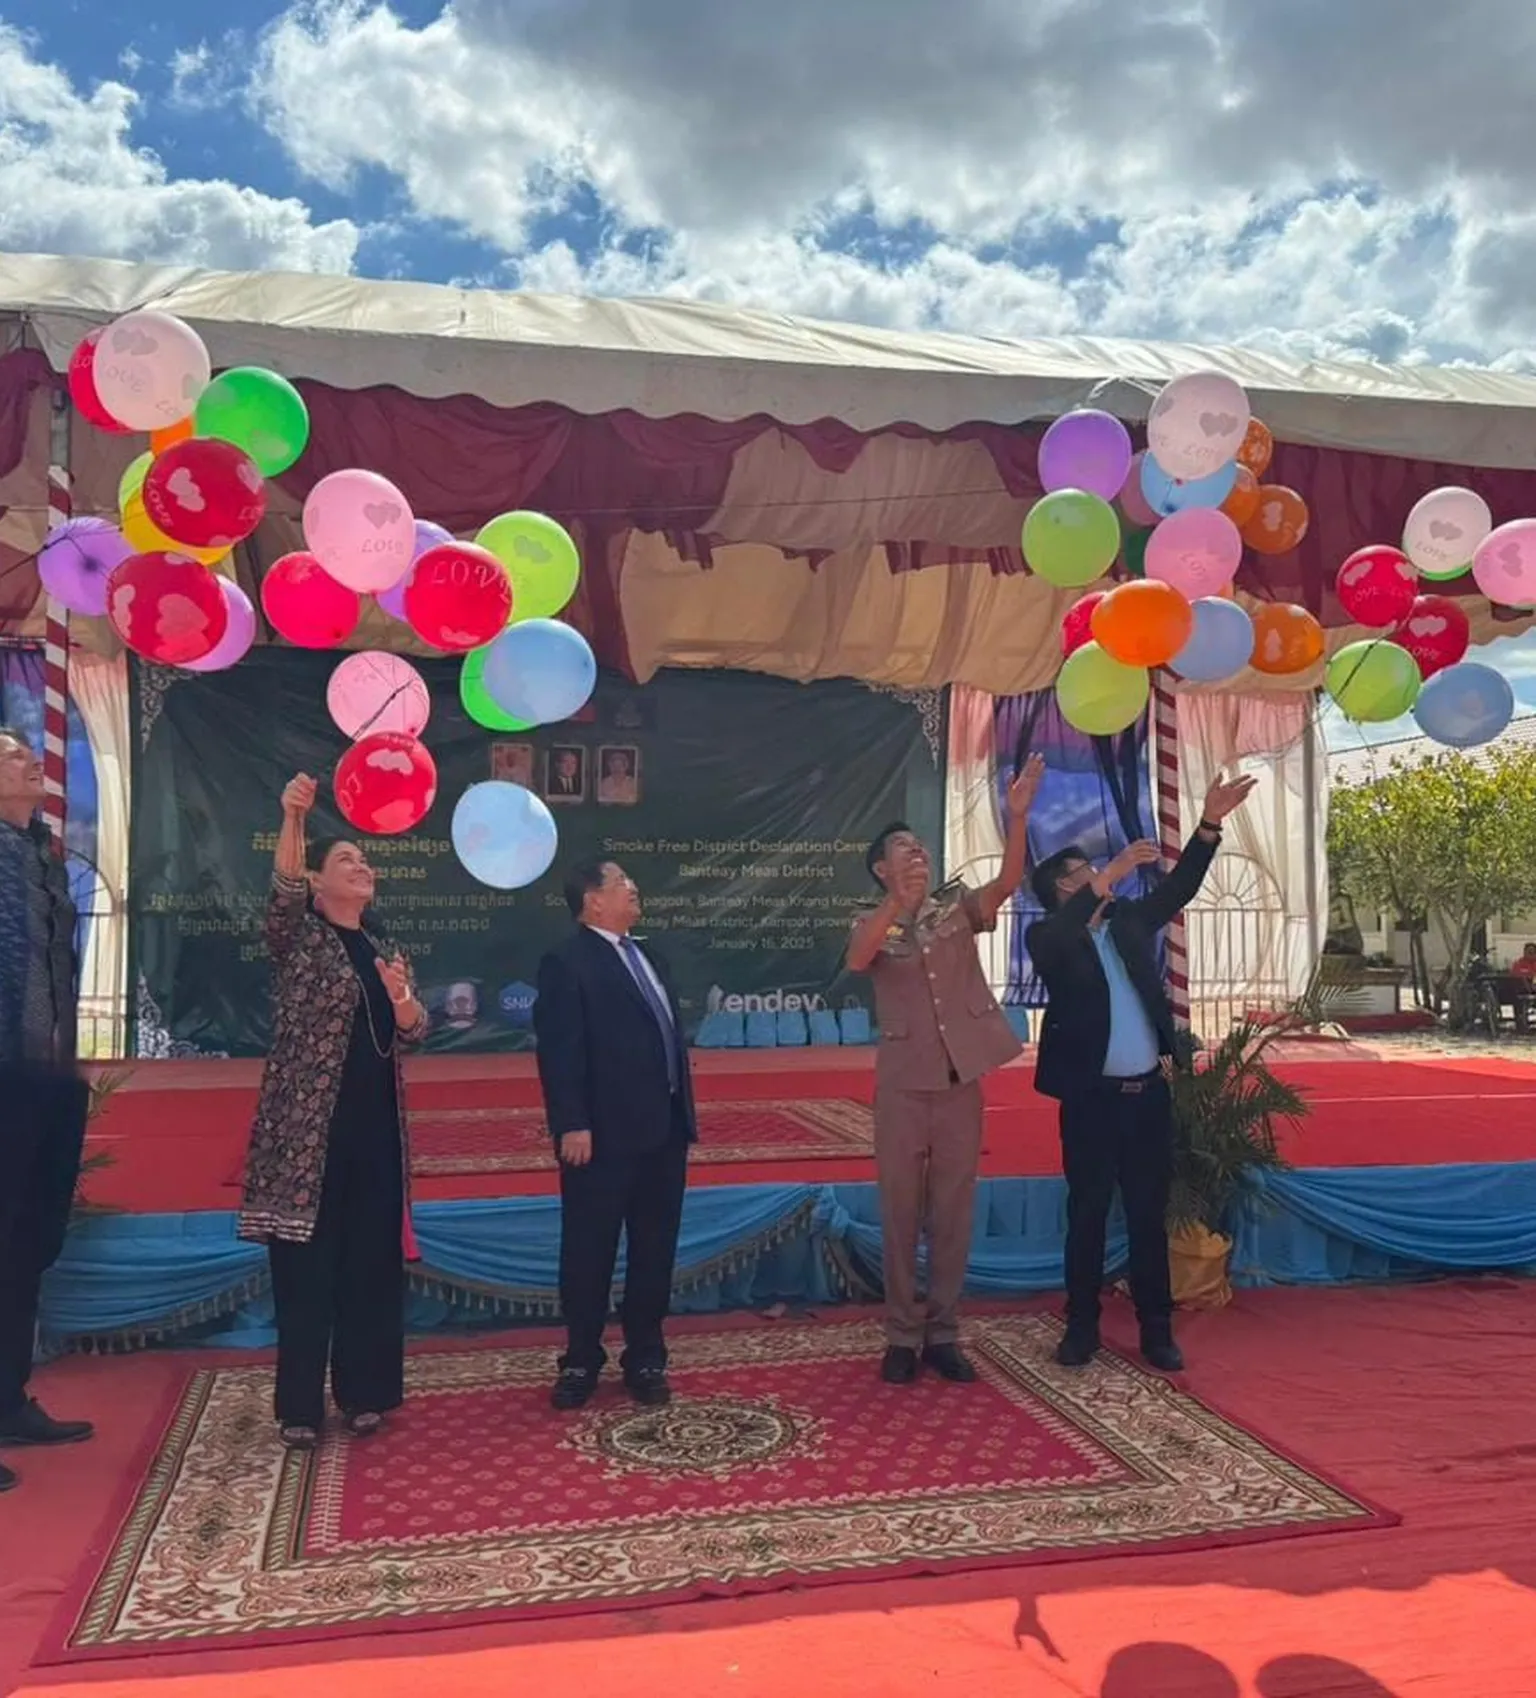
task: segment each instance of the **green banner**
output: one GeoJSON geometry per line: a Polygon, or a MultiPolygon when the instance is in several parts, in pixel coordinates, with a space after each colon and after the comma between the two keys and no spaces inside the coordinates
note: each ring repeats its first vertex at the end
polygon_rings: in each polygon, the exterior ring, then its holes
{"type": "MultiPolygon", "coordinates": [[[[619,861],[640,885],[646,910],[641,932],[671,966],[690,1031],[711,1010],[842,1008],[868,992],[840,969],[849,916],[869,890],[862,855],[881,825],[902,817],[937,844],[942,819],[942,700],[935,694],[904,698],[843,680],[806,685],[745,673],[666,672],[642,687],[605,675],[590,706],[576,721],[528,734],[491,734],[468,720],[458,702],[456,661],[423,662],[434,705],[424,739],[439,765],[439,799],[426,821],[406,836],[364,840],[378,876],[375,922],[408,951],[434,1020],[428,1048],[491,1051],[527,1048],[538,959],[569,931],[559,869],[587,855],[619,861]],[[453,806],[467,785],[492,776],[524,782],[548,798],[562,834],[557,868],[531,890],[501,893],[476,883],[458,863],[449,838],[453,806]]],[[[227,674],[204,677],[136,666],[129,904],[138,1055],[263,1054],[270,1028],[262,928],[283,784],[299,770],[322,779],[313,833],[350,835],[333,808],[328,778],[345,746],[323,704],[334,655],[260,649],[227,674]]]]}

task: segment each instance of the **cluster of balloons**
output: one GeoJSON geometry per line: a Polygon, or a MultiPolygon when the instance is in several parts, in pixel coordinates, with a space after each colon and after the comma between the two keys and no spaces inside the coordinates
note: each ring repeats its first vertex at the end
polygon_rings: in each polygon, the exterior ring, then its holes
{"type": "Polygon", "coordinates": [[[1273,453],[1273,435],[1252,413],[1242,386],[1218,372],[1201,372],[1174,380],[1159,393],[1149,413],[1147,450],[1136,454],[1125,426],[1111,415],[1091,408],[1062,416],[1046,431],[1038,459],[1044,496],[1031,508],[1023,528],[1023,552],[1031,570],[1061,588],[1086,589],[1123,559],[1131,580],[1082,597],[1062,623],[1063,665],[1056,685],[1062,717],[1083,732],[1108,736],[1133,724],[1147,705],[1152,667],[1167,666],[1190,681],[1219,682],[1250,666],[1278,677],[1305,671],[1324,655],[1323,629],[1304,608],[1273,603],[1251,616],[1230,594],[1246,546],[1267,555],[1296,548],[1307,532],[1309,517],[1303,498],[1285,486],[1262,483],[1273,453]]]}
{"type": "Polygon", "coordinates": [[[1458,486],[1434,490],[1415,504],[1405,524],[1401,547],[1374,545],[1356,551],[1340,566],[1335,586],[1340,603],[1354,622],[1387,634],[1353,643],[1338,651],[1328,665],[1325,687],[1342,714],[1359,723],[1387,722],[1411,711],[1424,735],[1451,748],[1474,748],[1501,734],[1514,714],[1514,695],[1508,680],[1490,666],[1464,660],[1470,643],[1470,623],[1458,601],[1444,594],[1421,592],[1422,582],[1444,583],[1471,572],[1489,601],[1522,608],[1536,603],[1536,520],[1518,520],[1495,529],[1489,505],[1475,492],[1458,486]]]}
{"type": "MultiPolygon", "coordinates": [[[[256,613],[248,596],[216,567],[266,516],[266,480],[294,466],[307,446],[310,427],[305,401],[283,377],[254,367],[213,374],[208,350],[192,327],[168,314],[144,309],[90,333],[73,352],[68,377],[72,400],[86,420],[109,433],[149,432],[149,447],[129,465],[119,485],[119,523],[85,516],[57,526],[45,540],[38,564],[45,591],[75,613],[108,619],[128,648],[146,660],[205,673],[236,665],[255,641],[256,613]]],[[[544,514],[501,513],[467,542],[413,513],[401,490],[371,470],[346,469],[318,480],[303,506],[304,548],[277,559],[261,581],[262,609],[277,632],[296,646],[321,649],[343,645],[358,628],[366,595],[433,649],[463,656],[460,695],[469,716],[492,730],[525,730],[579,712],[596,686],[596,662],[585,638],[558,619],[580,584],[580,555],[568,531],[544,514]]],[[[410,663],[389,653],[363,652],[342,660],[329,681],[326,703],[350,745],[335,771],[334,794],[343,817],[359,831],[390,835],[414,829],[435,803],[438,771],[421,738],[430,712],[428,686],[410,663]]],[[[472,785],[455,811],[454,840],[468,871],[498,888],[518,888],[546,871],[558,847],[554,819],[540,800],[514,784],[472,785]]]]}

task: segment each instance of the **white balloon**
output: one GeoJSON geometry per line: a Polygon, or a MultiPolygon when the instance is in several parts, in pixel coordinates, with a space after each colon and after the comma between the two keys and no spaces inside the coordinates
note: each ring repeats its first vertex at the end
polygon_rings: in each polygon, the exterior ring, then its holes
{"type": "Polygon", "coordinates": [[[109,327],[95,348],[93,380],[100,403],[119,423],[133,430],[154,431],[174,425],[190,415],[211,377],[210,357],[201,337],[184,322],[168,314],[148,309],[129,313],[109,327]]]}
{"type": "Polygon", "coordinates": [[[519,784],[492,779],[469,786],[455,806],[451,829],[452,840],[461,864],[480,882],[496,889],[515,890],[533,884],[551,868],[558,850],[558,829],[552,813],[541,799],[519,784]]]}
{"type": "Polygon", "coordinates": [[[1175,479],[1192,480],[1208,477],[1233,460],[1242,446],[1252,416],[1246,393],[1235,380],[1212,370],[1177,378],[1164,387],[1153,403],[1148,420],[1148,449],[1159,467],[1175,479]]]}

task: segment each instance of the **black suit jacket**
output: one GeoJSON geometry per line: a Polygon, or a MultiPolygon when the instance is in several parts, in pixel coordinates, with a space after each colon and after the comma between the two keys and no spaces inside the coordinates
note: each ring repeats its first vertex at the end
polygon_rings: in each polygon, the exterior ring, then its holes
{"type": "MultiPolygon", "coordinates": [[[[1025,944],[1048,993],[1035,1076],[1037,1091],[1059,1100],[1088,1088],[1101,1078],[1110,1035],[1111,1008],[1108,984],[1088,927],[1100,900],[1087,886],[1030,927],[1025,944]]],[[[1172,1012],[1156,959],[1156,935],[1197,895],[1218,846],[1196,835],[1186,846],[1175,868],[1147,898],[1112,903],[1104,922],[1157,1034],[1161,1055],[1180,1059],[1180,1048],[1172,1012]]]]}
{"type": "Polygon", "coordinates": [[[672,1013],[679,1091],[675,1104],[669,1084],[665,1040],[654,1013],[617,950],[606,938],[584,926],[541,963],[533,1015],[539,1071],[550,1129],[557,1143],[568,1132],[589,1131],[593,1138],[593,1157],[658,1148],[675,1134],[680,1120],[689,1143],[697,1137],[690,1071],[676,1002],[661,964],[647,950],[645,955],[661,980],[672,1013]]]}

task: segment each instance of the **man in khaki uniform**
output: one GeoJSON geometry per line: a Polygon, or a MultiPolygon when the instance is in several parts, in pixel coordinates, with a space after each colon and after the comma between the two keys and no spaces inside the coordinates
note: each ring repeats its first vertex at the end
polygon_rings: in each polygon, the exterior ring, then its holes
{"type": "Polygon", "coordinates": [[[879,907],[855,920],[846,964],[873,979],[880,1036],[876,1069],[875,1150],[881,1202],[887,1348],[880,1373],[889,1384],[911,1384],[924,1364],[953,1382],[973,1382],[977,1371],[958,1346],[958,1306],[966,1272],[983,1121],[981,1077],[1018,1056],[1021,1049],[982,973],[974,938],[995,929],[998,913],[1019,887],[1026,867],[1028,815],[1044,769],[1039,756],[1032,757],[1007,792],[1008,829],[1002,866],[996,879],[978,890],[954,884],[932,893],[931,861],[923,845],[905,824],[891,824],[871,844],[867,865],[886,895],[879,907]],[[918,1252],[925,1225],[928,1253],[927,1299],[918,1295],[918,1252]]]}

